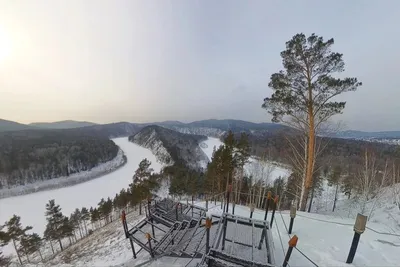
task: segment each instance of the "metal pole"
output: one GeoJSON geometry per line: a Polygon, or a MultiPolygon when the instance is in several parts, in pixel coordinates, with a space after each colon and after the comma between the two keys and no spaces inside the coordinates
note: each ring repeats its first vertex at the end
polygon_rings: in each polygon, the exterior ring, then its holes
{"type": "Polygon", "coordinates": [[[233,202],[232,205],[233,208],[232,211],[233,216],[235,213],[235,202],[233,202]]]}
{"type": "Polygon", "coordinates": [[[210,247],[209,243],[210,239],[210,230],[212,223],[212,221],[210,217],[207,217],[206,220],[206,255],[209,251],[210,247]]]}
{"type": "Polygon", "coordinates": [[[133,242],[131,238],[129,238],[132,250],[134,259],[136,259],[136,254],[133,242]]]}
{"type": "Polygon", "coordinates": [[[224,220],[223,233],[223,237],[221,250],[224,250],[225,246],[226,233],[227,229],[227,219],[225,215],[224,220]]]}
{"type": "Polygon", "coordinates": [[[353,238],[351,246],[348,257],[346,263],[352,263],[357,249],[360,238],[361,235],[359,233],[355,232],[353,238]]]}
{"type": "Polygon", "coordinates": [[[264,220],[267,220],[267,216],[270,203],[271,196],[271,192],[269,191],[267,196],[266,209],[265,213],[264,220]]]}
{"type": "Polygon", "coordinates": [[[176,212],[176,221],[178,221],[178,207],[179,203],[176,204],[176,210],[175,208],[176,212]]]}
{"type": "Polygon", "coordinates": [[[150,255],[153,259],[154,255],[152,249],[151,241],[151,237],[149,233],[146,233],[146,236],[148,240],[150,253],[150,255]]]}
{"type": "Polygon", "coordinates": [[[230,185],[232,184],[228,185],[227,197],[226,206],[226,211],[228,214],[229,210],[229,205],[230,197],[230,193],[232,189],[232,185],[230,185]]]}
{"type": "Polygon", "coordinates": [[[126,215],[125,210],[123,210],[121,215],[121,219],[123,226],[126,238],[128,238],[128,236],[129,238],[128,231],[126,223],[126,215]]]}
{"type": "Polygon", "coordinates": [[[262,247],[262,244],[266,235],[266,231],[267,230],[263,229],[261,237],[258,248],[260,251],[262,247]]]}
{"type": "Polygon", "coordinates": [[[290,218],[290,222],[289,227],[288,234],[291,234],[292,232],[293,225],[294,221],[294,218],[290,218]]]}
{"type": "Polygon", "coordinates": [[[288,263],[289,260],[294,247],[296,246],[298,239],[298,238],[295,234],[289,241],[289,247],[287,253],[286,253],[284,261],[282,266],[285,267],[287,267],[288,263]]]}
{"type": "Polygon", "coordinates": [[[276,196],[274,200],[274,207],[272,213],[270,225],[271,229],[272,228],[274,217],[277,205],[278,200],[278,196],[276,196]]]}
{"type": "Polygon", "coordinates": [[[367,216],[363,215],[359,213],[358,215],[357,213],[356,221],[354,227],[354,234],[351,246],[348,257],[346,263],[352,263],[357,249],[361,234],[365,231],[366,228],[367,216]]]}

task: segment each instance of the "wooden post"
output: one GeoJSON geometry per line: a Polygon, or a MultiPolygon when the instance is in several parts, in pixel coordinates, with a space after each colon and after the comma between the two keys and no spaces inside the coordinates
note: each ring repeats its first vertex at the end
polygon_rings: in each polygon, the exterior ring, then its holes
{"type": "Polygon", "coordinates": [[[277,206],[278,198],[278,196],[276,196],[274,200],[273,207],[272,215],[271,218],[270,227],[272,228],[274,217],[277,206]]]}
{"type": "Polygon", "coordinates": [[[234,216],[235,212],[235,201],[233,201],[232,206],[232,213],[234,216]]]}
{"type": "Polygon", "coordinates": [[[267,216],[270,203],[271,197],[271,192],[269,191],[267,195],[267,198],[266,207],[264,219],[265,221],[267,220],[267,216]]]}
{"type": "Polygon", "coordinates": [[[288,263],[289,260],[294,247],[296,247],[298,241],[298,237],[295,235],[289,240],[288,244],[289,242],[289,247],[287,253],[286,253],[284,261],[282,266],[285,267],[287,267],[288,263]]]}
{"type": "Polygon", "coordinates": [[[350,264],[351,263],[352,263],[357,249],[361,234],[365,231],[367,219],[367,216],[363,215],[359,213],[356,218],[356,221],[354,227],[354,234],[351,246],[346,263],[350,264]]]}

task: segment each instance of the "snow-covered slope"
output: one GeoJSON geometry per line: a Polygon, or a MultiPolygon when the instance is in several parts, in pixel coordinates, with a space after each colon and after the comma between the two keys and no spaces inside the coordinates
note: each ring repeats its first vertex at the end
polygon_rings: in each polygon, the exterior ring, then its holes
{"type": "MultiPolygon", "coordinates": [[[[277,164],[272,162],[260,161],[253,157],[249,159],[250,162],[246,164],[244,168],[246,174],[254,176],[258,176],[258,179],[262,179],[268,183],[273,183],[273,181],[280,177],[286,179],[290,174],[290,170],[280,166],[277,164]]],[[[214,148],[216,149],[223,144],[218,138],[208,137],[208,139],[200,143],[200,146],[204,152],[208,157],[211,160],[212,155],[214,148]]]]}
{"type": "Polygon", "coordinates": [[[162,127],[154,125],[144,127],[141,131],[134,135],[129,137],[129,140],[135,143],[151,150],[159,162],[168,165],[174,164],[176,162],[183,162],[189,167],[195,169],[203,168],[207,165],[208,159],[207,155],[202,150],[199,146],[199,143],[206,138],[205,136],[185,134],[162,127]]]}

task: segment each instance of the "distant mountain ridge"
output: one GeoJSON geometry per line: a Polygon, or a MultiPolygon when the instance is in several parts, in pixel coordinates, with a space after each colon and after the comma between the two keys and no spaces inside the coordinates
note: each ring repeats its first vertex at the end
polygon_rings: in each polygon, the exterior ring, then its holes
{"type": "Polygon", "coordinates": [[[94,123],[85,121],[63,120],[65,121],[49,122],[40,122],[30,123],[29,126],[33,126],[41,128],[52,129],[66,129],[83,127],[96,125],[98,124],[94,123]]]}
{"type": "Polygon", "coordinates": [[[36,127],[23,124],[12,121],[1,119],[0,120],[0,132],[11,131],[16,131],[32,129],[37,129],[36,127]]]}
{"type": "MultiPolygon", "coordinates": [[[[123,136],[129,136],[136,133],[141,129],[150,125],[156,125],[171,129],[182,133],[203,135],[215,137],[221,137],[230,130],[234,132],[244,132],[263,135],[266,133],[272,134],[281,131],[293,130],[292,128],[276,123],[257,123],[240,120],[228,119],[221,119],[223,120],[213,119],[203,120],[186,123],[178,121],[168,121],[149,123],[139,123],[121,122],[105,124],[97,124],[85,121],[75,121],[71,120],[48,123],[32,123],[28,125],[6,120],[0,119],[0,132],[5,132],[27,130],[41,130],[48,129],[70,131],[74,133],[86,134],[107,137],[111,138],[123,136]]],[[[350,130],[333,133],[331,137],[341,138],[362,139],[381,139],[385,138],[390,139],[400,139],[400,131],[383,131],[373,132],[350,130]]]]}

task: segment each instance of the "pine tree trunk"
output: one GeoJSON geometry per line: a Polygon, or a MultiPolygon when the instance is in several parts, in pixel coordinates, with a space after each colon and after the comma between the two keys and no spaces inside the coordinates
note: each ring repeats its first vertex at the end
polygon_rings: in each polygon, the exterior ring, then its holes
{"type": "MultiPolygon", "coordinates": [[[[81,227],[80,222],[78,225],[80,236],[81,240],[83,237],[81,227]]],[[[75,233],[74,232],[74,234],[75,234],[75,233]]],[[[76,236],[75,237],[76,239],[76,236]]]]}
{"type": "Polygon", "coordinates": [[[309,214],[311,211],[312,203],[314,195],[314,188],[313,186],[311,193],[311,197],[308,209],[309,214]]]}
{"type": "Polygon", "coordinates": [[[29,255],[28,254],[24,248],[24,250],[27,260],[27,262],[30,263],[29,255]]]}
{"type": "Polygon", "coordinates": [[[11,240],[13,240],[13,244],[18,258],[21,265],[22,265],[22,261],[20,255],[16,246],[16,243],[14,239],[11,240]]]}
{"type": "Polygon", "coordinates": [[[339,184],[337,184],[336,187],[335,191],[334,200],[332,212],[334,212],[335,208],[336,208],[336,204],[338,191],[339,184]]]}
{"type": "Polygon", "coordinates": [[[44,260],[42,254],[40,250],[40,248],[37,249],[39,250],[37,250],[40,256],[42,263],[44,260]]]}
{"type": "Polygon", "coordinates": [[[63,247],[62,244],[61,239],[58,239],[59,244],[61,249],[61,251],[63,251],[63,247]]]}
{"type": "Polygon", "coordinates": [[[52,244],[52,243],[51,239],[49,242],[52,250],[53,255],[55,252],[54,253],[54,248],[52,244]]]}
{"type": "Polygon", "coordinates": [[[312,95],[312,90],[311,83],[309,80],[308,96],[308,100],[310,103],[308,107],[309,129],[308,138],[307,163],[306,174],[304,188],[304,193],[301,202],[300,211],[306,211],[307,200],[309,193],[310,189],[312,186],[313,174],[314,168],[315,146],[315,130],[313,109],[312,102],[313,102],[312,95]]]}
{"type": "Polygon", "coordinates": [[[86,235],[88,235],[87,227],[86,222],[86,220],[84,220],[84,224],[86,235]]]}

